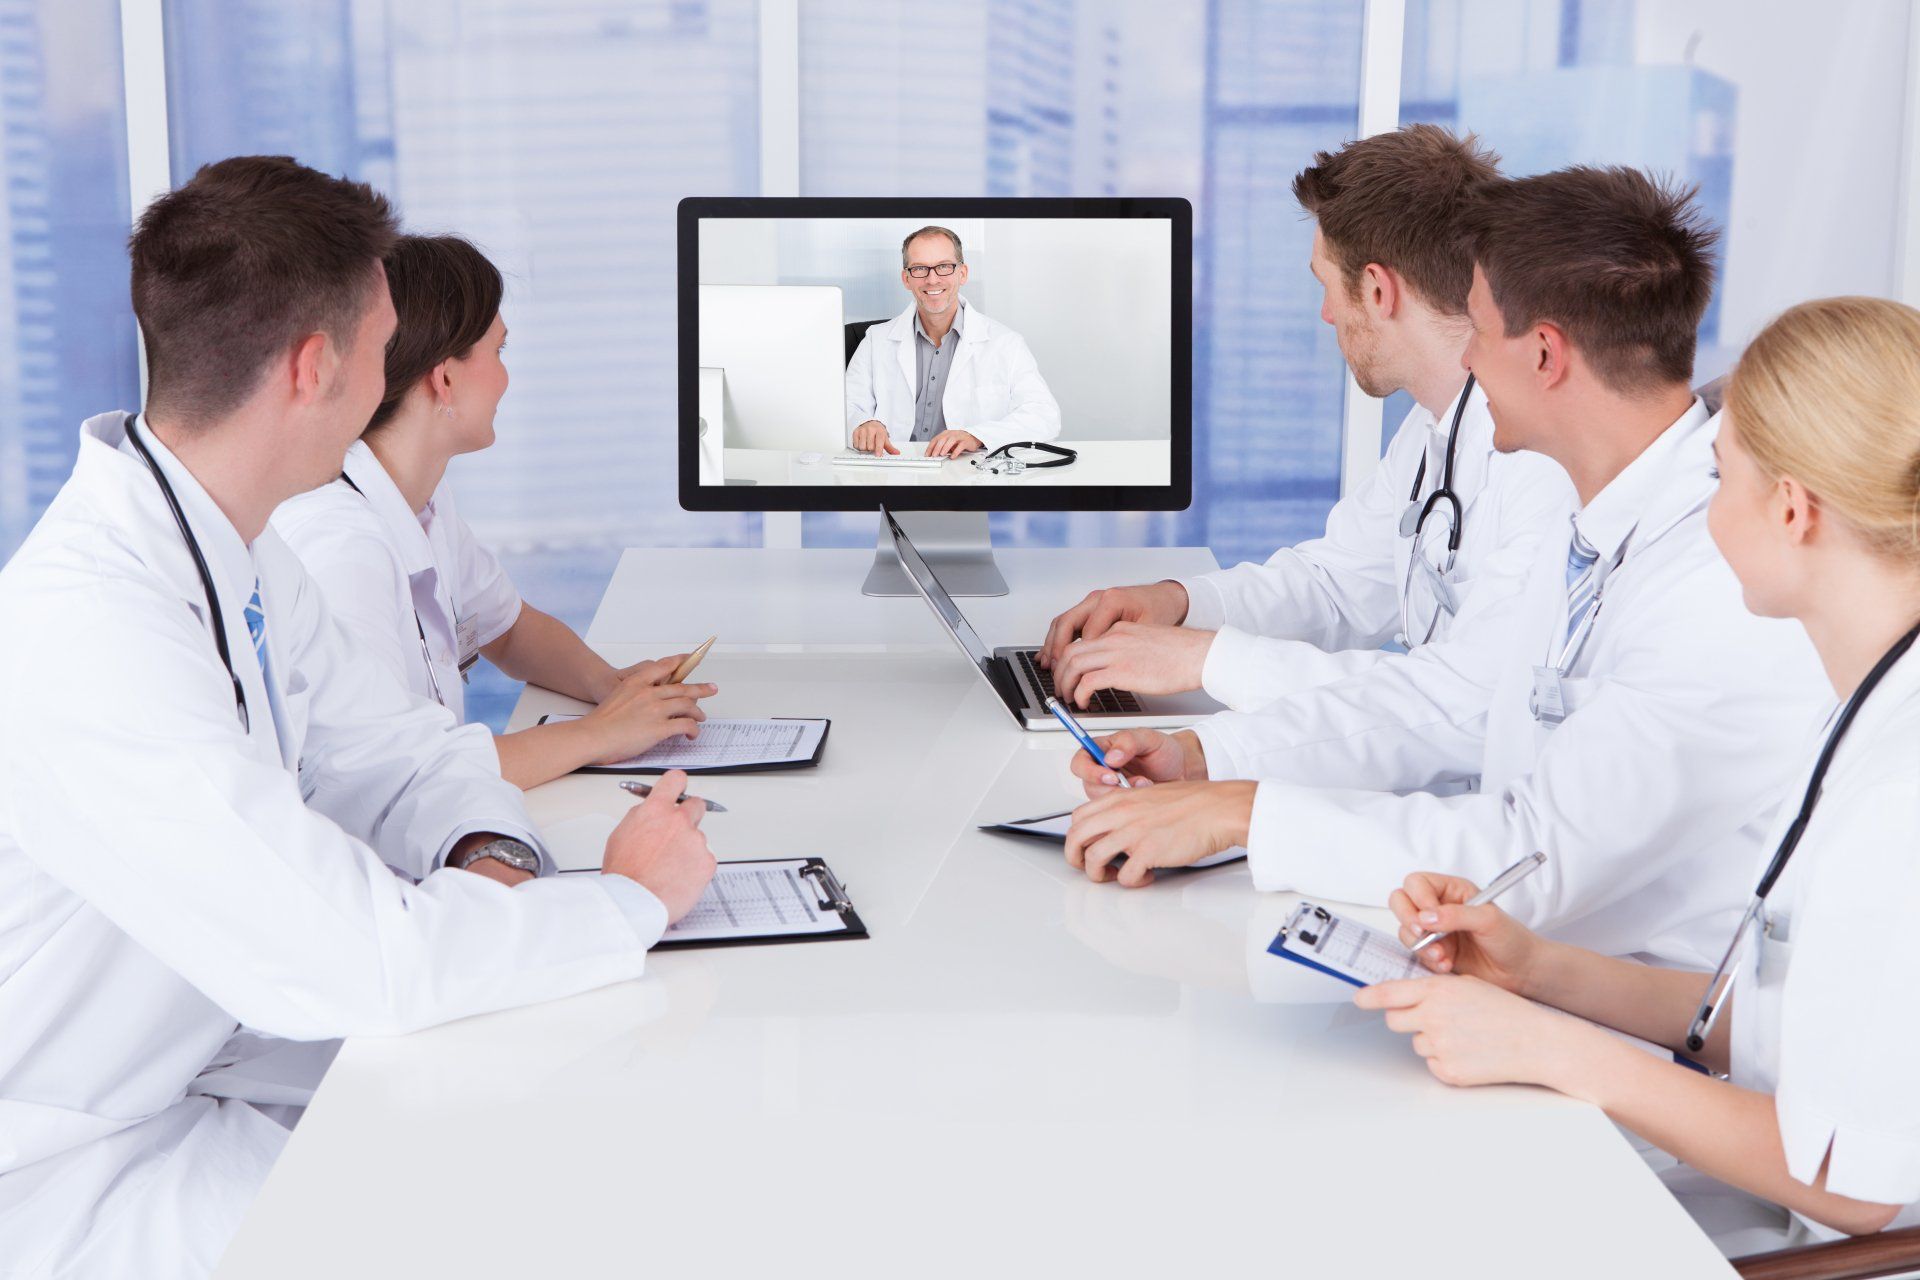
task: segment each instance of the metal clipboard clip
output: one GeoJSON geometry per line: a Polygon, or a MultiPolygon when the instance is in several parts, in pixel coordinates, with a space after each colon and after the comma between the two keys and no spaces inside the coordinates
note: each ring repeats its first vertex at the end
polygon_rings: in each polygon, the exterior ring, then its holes
{"type": "Polygon", "coordinates": [[[801,876],[813,881],[817,893],[821,895],[820,907],[838,913],[844,913],[852,910],[852,904],[845,889],[824,862],[816,862],[801,868],[799,872],[801,876]]]}
{"type": "Polygon", "coordinates": [[[1325,908],[1311,903],[1303,903],[1296,909],[1283,931],[1289,940],[1297,939],[1317,952],[1323,944],[1333,917],[1325,908]]]}

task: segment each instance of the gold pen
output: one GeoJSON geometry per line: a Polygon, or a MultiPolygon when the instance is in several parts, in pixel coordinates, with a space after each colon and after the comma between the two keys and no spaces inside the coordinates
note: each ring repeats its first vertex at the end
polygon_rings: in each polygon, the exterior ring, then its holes
{"type": "Polygon", "coordinates": [[[666,682],[668,684],[681,684],[697,668],[717,639],[716,635],[711,636],[681,662],[666,682]]]}

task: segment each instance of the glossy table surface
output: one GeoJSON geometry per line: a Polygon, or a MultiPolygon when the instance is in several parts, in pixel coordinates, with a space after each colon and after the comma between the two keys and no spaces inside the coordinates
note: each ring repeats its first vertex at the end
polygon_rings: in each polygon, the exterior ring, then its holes
{"type": "MultiPolygon", "coordinates": [[[[976,824],[1070,806],[1066,742],[1021,731],[957,655],[920,644],[718,649],[701,672],[721,686],[712,715],[830,715],[834,723],[820,767],[802,772],[700,778],[697,791],[730,807],[704,824],[720,858],[819,855],[838,871],[873,935],[862,941],[656,953],[641,981],[404,1037],[348,1042],[223,1265],[221,1276],[1009,1275],[1726,1276],[1730,1269],[1599,1111],[1531,1088],[1451,1089],[1433,1081],[1402,1038],[1350,1005],[1348,987],[1263,953],[1294,898],[1255,893],[1239,865],[1170,877],[1137,892],[1086,883],[1049,844],[976,831],[976,824]]],[[[629,802],[611,777],[573,776],[532,792],[528,805],[564,865],[595,865],[605,832],[629,802]]],[[[602,645],[611,661],[633,661],[680,639],[688,619],[668,606],[661,641],[602,645]]],[[[532,689],[515,712],[514,728],[570,702],[532,689]]]]}
{"type": "MultiPolygon", "coordinates": [[[[991,474],[970,464],[980,451],[948,460],[939,468],[852,466],[835,461],[854,450],[817,451],[728,448],[723,451],[723,476],[730,480],[751,480],[757,485],[781,485],[886,487],[940,485],[992,486],[1137,485],[1163,486],[1170,482],[1171,445],[1164,440],[1069,440],[1058,442],[1078,453],[1072,464],[1028,469],[1020,475],[991,474]]],[[[923,456],[925,443],[900,444],[900,457],[923,456]]]]}

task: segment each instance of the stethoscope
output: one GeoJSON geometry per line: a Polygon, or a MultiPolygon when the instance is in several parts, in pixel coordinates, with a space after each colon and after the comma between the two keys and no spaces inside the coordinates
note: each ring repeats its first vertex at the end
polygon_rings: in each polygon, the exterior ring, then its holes
{"type": "MultiPolygon", "coordinates": [[[[418,639],[432,694],[435,701],[444,707],[448,705],[443,695],[441,686],[437,677],[436,666],[424,631],[424,627],[416,607],[412,608],[418,639]]],[[[370,503],[363,491],[348,475],[342,472],[340,479],[357,494],[370,503]]]]}
{"type": "Polygon", "coordinates": [[[1868,695],[1920,636],[1920,623],[1902,636],[1873,667],[1845,705],[1817,759],[1800,806],[1767,867],[1708,986],[1688,1031],[1686,1042],[1689,1053],[1702,1051],[1734,982],[1747,941],[1764,912],[1766,900],[1788,864],[1809,823],[1827,771],[1839,745],[1868,695]]]}
{"type": "Polygon", "coordinates": [[[1458,597],[1448,577],[1455,565],[1463,528],[1463,507],[1453,486],[1458,442],[1462,419],[1476,381],[1471,372],[1462,387],[1450,424],[1438,484],[1423,502],[1420,495],[1428,467],[1428,456],[1424,448],[1399,525],[1399,535],[1412,539],[1400,597],[1401,631],[1397,639],[1406,649],[1430,641],[1442,616],[1458,613],[1458,597]],[[1426,522],[1437,510],[1446,512],[1446,554],[1437,567],[1422,554],[1426,522]],[[1415,640],[1411,619],[1413,590],[1416,573],[1424,580],[1437,605],[1425,631],[1415,640]]]}
{"type": "Polygon", "coordinates": [[[1068,466],[1077,461],[1077,450],[1045,442],[1029,441],[1005,444],[972,460],[969,465],[985,474],[1017,476],[1027,471],[1068,466]],[[1014,449],[1027,449],[1054,456],[1047,460],[1036,460],[1015,455],[1014,449]]]}
{"type": "Polygon", "coordinates": [[[213,579],[201,549],[185,517],[174,490],[146,445],[140,438],[134,427],[136,415],[127,413],[124,425],[125,433],[155,478],[189,551],[198,574],[209,606],[217,651],[232,684],[238,716],[243,732],[250,732],[250,714],[243,687],[232,662],[219,599],[213,579]]]}

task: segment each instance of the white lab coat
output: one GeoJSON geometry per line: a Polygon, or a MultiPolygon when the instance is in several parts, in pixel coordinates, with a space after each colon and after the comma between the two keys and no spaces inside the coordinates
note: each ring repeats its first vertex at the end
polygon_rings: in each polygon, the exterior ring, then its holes
{"type": "Polygon", "coordinates": [[[457,511],[450,484],[444,478],[421,513],[415,514],[368,445],[358,441],[349,449],[343,470],[359,491],[341,479],[285,502],[272,516],[272,527],[297,554],[334,615],[365,654],[418,697],[441,700],[461,721],[465,719],[462,673],[479,651],[513,627],[523,602],[496,557],[478,541],[457,511]]]}
{"type": "Polygon", "coordinates": [[[1542,727],[1529,712],[1534,665],[1557,658],[1566,628],[1566,536],[1542,541],[1475,752],[1467,749],[1444,699],[1422,701],[1425,682],[1455,683],[1419,650],[1389,667],[1287,698],[1260,714],[1224,713],[1199,726],[1211,777],[1259,779],[1250,832],[1250,863],[1256,886],[1360,902],[1380,903],[1414,870],[1448,871],[1484,883],[1528,852],[1545,851],[1550,861],[1502,900],[1524,922],[1610,954],[1643,953],[1670,963],[1710,968],[1739,909],[1754,852],[1796,760],[1799,741],[1827,695],[1817,658],[1798,625],[1753,617],[1705,528],[1714,426],[1698,402],[1581,512],[1581,528],[1608,562],[1631,531],[1627,556],[1608,579],[1592,631],[1565,681],[1570,714],[1558,728],[1542,727]],[[1474,795],[1395,794],[1478,778],[1474,795]]]}
{"type": "MultiPolygon", "coordinates": [[[[1920,982],[1920,951],[1912,943],[1920,911],[1920,652],[1909,650],[1865,701],[1833,758],[1807,830],[1768,899],[1769,929],[1747,947],[1732,999],[1731,1078],[1738,1085],[1773,1095],[1789,1173],[1810,1185],[1827,1162],[1827,1191],[1857,1199],[1906,1206],[1890,1225],[1892,1230],[1920,1223],[1920,1095],[1914,1073],[1920,1066],[1920,1030],[1907,1008],[1920,982]]],[[[1795,814],[1828,729],[1799,739],[1800,765],[1782,789],[1773,828],[1739,877],[1749,896],[1795,814]]],[[[1834,1240],[1841,1233],[1801,1218],[1797,1235],[1834,1240]]]]}
{"type": "MultiPolygon", "coordinates": [[[[1203,665],[1203,689],[1234,710],[1257,710],[1291,693],[1355,676],[1402,659],[1381,648],[1401,628],[1401,598],[1414,539],[1398,531],[1424,456],[1421,502],[1439,485],[1457,396],[1438,417],[1418,405],[1407,414],[1373,475],[1330,511],[1324,536],[1279,551],[1263,564],[1246,563],[1181,581],[1190,602],[1184,626],[1217,632],[1203,665]]],[[[1474,387],[1461,418],[1453,487],[1463,507],[1461,544],[1449,579],[1460,594],[1461,614],[1441,615],[1426,657],[1457,673],[1456,691],[1448,698],[1464,731],[1477,736],[1520,590],[1546,532],[1560,534],[1575,497],[1560,465],[1539,454],[1496,452],[1484,392],[1474,387]]],[[[1422,548],[1437,567],[1445,542],[1430,535],[1422,548]]],[[[1439,529],[1444,515],[1436,510],[1429,523],[1439,529]]],[[[1431,612],[1413,614],[1416,627],[1431,612]]]]}
{"type": "Polygon", "coordinates": [[[635,977],[666,924],[665,908],[639,885],[614,877],[546,877],[513,890],[469,873],[436,870],[452,843],[474,830],[508,833],[538,845],[517,790],[501,781],[489,734],[405,693],[337,627],[298,561],[270,529],[248,547],[185,468],[145,431],[207,559],[252,719],[244,731],[212,637],[202,585],[153,477],[127,444],[120,413],[86,422],[74,473],[0,579],[0,982],[0,1273],[161,1277],[209,1272],[286,1136],[278,1122],[309,1095],[328,1052],[335,1037],[391,1034],[635,977]],[[257,574],[266,615],[271,689],[255,660],[243,614],[257,574]]]}
{"type": "MultiPolygon", "coordinates": [[[[1060,409],[1022,336],[964,301],[964,322],[956,327],[960,344],[953,357],[942,401],[947,429],[970,431],[989,451],[1012,442],[1054,440],[1061,432],[1060,409]]],[[[870,420],[883,422],[896,445],[910,440],[914,429],[917,378],[915,308],[912,304],[892,320],[869,327],[846,371],[847,432],[870,420]]]]}

